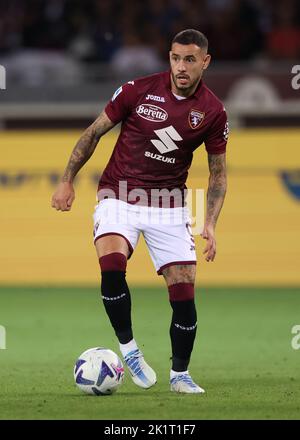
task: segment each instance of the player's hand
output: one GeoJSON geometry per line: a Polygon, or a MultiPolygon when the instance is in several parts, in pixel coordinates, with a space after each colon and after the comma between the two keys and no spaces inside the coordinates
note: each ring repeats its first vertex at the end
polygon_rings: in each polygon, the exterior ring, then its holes
{"type": "Polygon", "coordinates": [[[75,198],[75,193],[74,188],[72,183],[66,182],[60,182],[54,194],[53,194],[51,206],[57,210],[60,211],[70,211],[73,202],[75,198]]]}
{"type": "Polygon", "coordinates": [[[207,242],[206,246],[202,254],[206,254],[206,258],[205,258],[207,262],[211,261],[215,261],[214,260],[216,253],[216,243],[214,229],[212,226],[205,225],[202,233],[200,234],[207,242]]]}

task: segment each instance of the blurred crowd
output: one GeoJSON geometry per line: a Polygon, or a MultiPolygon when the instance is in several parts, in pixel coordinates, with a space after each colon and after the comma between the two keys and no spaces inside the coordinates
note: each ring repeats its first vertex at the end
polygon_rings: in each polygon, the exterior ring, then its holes
{"type": "Polygon", "coordinates": [[[234,61],[253,60],[261,58],[275,60],[295,60],[300,57],[300,0],[122,0],[0,0],[0,57],[19,57],[25,62],[47,53],[47,59],[60,60],[70,63],[76,61],[108,63],[113,69],[125,72],[133,70],[157,71],[167,60],[170,41],[176,33],[186,28],[195,28],[205,33],[209,41],[209,51],[216,61],[234,61]]]}

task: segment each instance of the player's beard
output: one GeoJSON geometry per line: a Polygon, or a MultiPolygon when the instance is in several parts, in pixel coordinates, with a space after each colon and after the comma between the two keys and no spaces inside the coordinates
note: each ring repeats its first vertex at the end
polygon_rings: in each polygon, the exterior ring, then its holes
{"type": "Polygon", "coordinates": [[[189,95],[190,91],[194,89],[192,88],[196,88],[195,86],[198,84],[201,78],[201,76],[200,76],[193,81],[192,83],[188,83],[185,85],[179,85],[175,74],[171,71],[173,82],[177,90],[184,91],[184,95],[189,95]]]}

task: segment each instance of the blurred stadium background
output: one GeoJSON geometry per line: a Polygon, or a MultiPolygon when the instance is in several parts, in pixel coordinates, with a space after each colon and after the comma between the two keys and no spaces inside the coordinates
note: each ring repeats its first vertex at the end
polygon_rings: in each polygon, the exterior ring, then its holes
{"type": "MultiPolygon", "coordinates": [[[[292,319],[286,314],[284,345],[287,356],[295,355],[290,348],[291,325],[300,324],[299,297],[283,294],[290,289],[300,295],[300,209],[300,77],[300,3],[295,0],[160,0],[129,1],[109,0],[0,0],[0,64],[6,68],[6,89],[0,90],[0,196],[1,204],[0,227],[0,281],[3,304],[0,323],[9,327],[8,319],[10,306],[7,292],[14,297],[8,286],[20,286],[18,291],[30,296],[27,286],[97,286],[99,282],[99,268],[92,242],[92,218],[98,179],[109,157],[119,130],[108,133],[101,141],[93,157],[80,174],[76,183],[76,199],[71,213],[58,213],[50,208],[51,197],[73,147],[81,132],[97,115],[119,85],[138,76],[168,68],[169,42],[176,33],[185,28],[196,28],[207,34],[213,61],[203,80],[224,102],[229,115],[231,133],[228,148],[229,191],[217,228],[218,254],[214,264],[206,264],[200,255],[204,245],[197,237],[199,263],[196,286],[218,286],[228,292],[234,285],[251,296],[251,288],[263,287],[272,308],[272,292],[281,286],[280,307],[290,307],[292,319]]],[[[128,281],[134,286],[163,288],[163,280],[156,275],[142,239],[128,266],[128,281]]],[[[207,188],[206,155],[201,147],[196,153],[189,175],[188,186],[194,188],[207,188]]],[[[290,362],[291,372],[295,365],[295,357],[290,362]]]]}
{"type": "MultiPolygon", "coordinates": [[[[300,285],[299,250],[300,252],[299,171],[300,156],[299,139],[300,108],[299,89],[292,88],[292,69],[300,55],[299,2],[242,0],[188,1],[169,0],[165,1],[126,2],[102,0],[70,1],[1,1],[0,36],[0,63],[6,67],[7,79],[6,90],[0,91],[1,159],[0,173],[1,221],[0,232],[2,247],[0,283],[98,283],[98,267],[92,244],[92,216],[95,198],[96,183],[111,153],[118,131],[110,133],[102,139],[94,157],[80,174],[77,183],[77,198],[72,213],[60,215],[49,208],[51,195],[73,147],[81,132],[100,112],[116,88],[126,80],[167,67],[168,46],[173,34],[187,27],[196,27],[207,33],[213,60],[204,80],[224,102],[229,114],[231,133],[228,151],[229,189],[227,199],[218,226],[219,256],[213,265],[205,265],[200,259],[199,282],[207,284],[263,284],[300,285]]],[[[162,283],[155,274],[144,245],[140,244],[132,260],[128,276],[133,283],[162,283]]],[[[190,173],[189,186],[207,188],[206,158],[202,147],[196,154],[190,173]]]]}

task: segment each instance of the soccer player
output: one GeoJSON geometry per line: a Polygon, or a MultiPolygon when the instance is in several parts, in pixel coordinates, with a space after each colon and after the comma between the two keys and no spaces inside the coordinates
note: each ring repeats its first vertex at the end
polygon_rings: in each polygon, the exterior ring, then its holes
{"type": "Polygon", "coordinates": [[[170,373],[170,386],[172,391],[183,393],[204,393],[203,389],[192,380],[188,368],[197,329],[197,317],[194,299],[196,260],[194,240],[191,234],[190,219],[185,204],[185,185],[194,150],[204,143],[208,155],[209,175],[205,224],[201,235],[207,242],[204,253],[208,262],[214,260],[216,253],[215,226],[224,201],[226,189],[226,176],[225,155],[228,132],[227,116],[223,105],[202,81],[202,76],[210,62],[207,39],[199,30],[187,29],[174,36],[170,52],[170,70],[131,81],[119,88],[100,115],[84,132],[73,150],[65,171],[52,200],[52,206],[58,210],[69,211],[74,200],[73,182],[77,173],[92,155],[101,137],[118,123],[122,122],[121,131],[110,159],[100,179],[98,191],[99,202],[94,213],[94,240],[102,275],[101,289],[104,306],[119,342],[121,352],[135,384],[147,389],[156,383],[156,374],[146,362],[133,336],[130,293],[125,276],[127,263],[142,233],[157,271],[163,275],[168,288],[170,304],[173,310],[170,332],[172,355],[172,367],[170,373]],[[180,221],[159,221],[167,215],[171,218],[178,217],[180,221]],[[166,206],[164,197],[167,193],[171,195],[166,206]]]}

